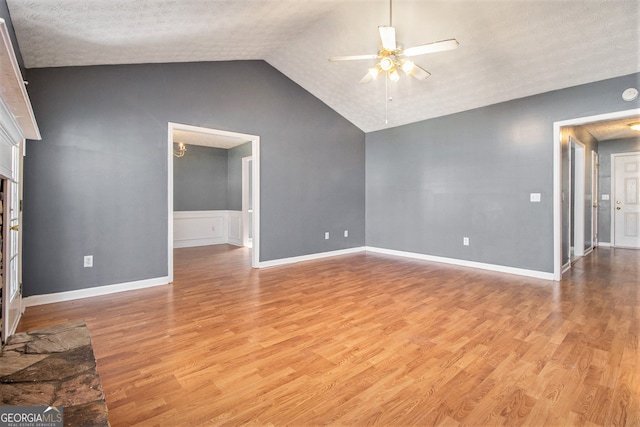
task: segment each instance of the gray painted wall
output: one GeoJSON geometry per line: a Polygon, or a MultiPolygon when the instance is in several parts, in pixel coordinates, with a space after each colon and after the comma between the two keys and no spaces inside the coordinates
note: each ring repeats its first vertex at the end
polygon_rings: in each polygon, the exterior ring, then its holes
{"type": "Polygon", "coordinates": [[[263,61],[156,64],[35,69],[28,70],[29,92],[43,138],[40,142],[28,141],[25,162],[24,237],[24,296],[44,294],[167,276],[167,143],[168,121],[256,135],[261,137],[261,261],[364,246],[365,172],[365,134],[296,84],[263,61]],[[82,256],[94,254],[94,268],[83,268],[82,256]],[[343,229],[349,229],[349,238],[338,237],[343,229]],[[331,231],[333,238],[324,241],[324,231],[331,231]]]}
{"type": "Polygon", "coordinates": [[[228,157],[226,149],[191,145],[186,145],[187,151],[184,157],[173,157],[174,177],[174,211],[227,210],[228,168],[228,157]]]}
{"type": "Polygon", "coordinates": [[[626,102],[620,98],[624,88],[640,86],[640,74],[622,77],[551,92],[399,127],[366,134],[366,240],[368,246],[384,248],[547,272],[553,272],[553,122],[640,107],[640,101],[626,102]],[[534,191],[542,194],[541,203],[530,203],[529,196],[534,191]],[[465,236],[470,238],[470,246],[461,245],[465,236]]]}
{"type": "Polygon", "coordinates": [[[613,198],[613,194],[611,176],[611,154],[619,153],[640,152],[640,137],[604,141],[599,144],[599,197],[598,220],[598,226],[599,242],[607,243],[611,243],[611,201],[613,198]],[[610,200],[602,200],[602,194],[610,194],[610,200]]]}
{"type": "Polygon", "coordinates": [[[252,146],[251,142],[246,143],[228,150],[228,179],[227,202],[227,209],[229,210],[242,211],[242,158],[247,157],[252,155],[252,146]]]}
{"type": "Polygon", "coordinates": [[[173,158],[174,170],[174,211],[225,210],[235,210],[240,211],[242,207],[242,157],[252,156],[252,144],[249,142],[233,148],[227,149],[191,145],[187,145],[187,154],[180,158],[173,158]]]}

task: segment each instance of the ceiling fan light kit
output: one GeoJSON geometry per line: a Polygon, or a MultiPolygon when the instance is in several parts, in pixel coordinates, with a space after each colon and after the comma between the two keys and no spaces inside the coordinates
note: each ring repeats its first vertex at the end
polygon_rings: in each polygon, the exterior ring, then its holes
{"type": "Polygon", "coordinates": [[[380,68],[384,71],[391,71],[394,67],[394,62],[389,56],[385,56],[380,60],[379,64],[380,68]]]}
{"type": "Polygon", "coordinates": [[[412,61],[408,60],[406,60],[402,63],[401,67],[405,74],[409,75],[412,71],[413,70],[415,65],[412,61]]]}
{"type": "Polygon", "coordinates": [[[376,78],[382,72],[386,73],[389,80],[394,81],[400,80],[398,70],[402,70],[406,75],[410,75],[419,80],[424,80],[430,76],[430,73],[410,60],[405,57],[407,57],[445,51],[457,48],[459,45],[458,41],[454,39],[450,39],[417,46],[412,47],[405,49],[397,43],[396,36],[396,31],[392,24],[392,0],[390,0],[390,13],[389,26],[379,26],[378,29],[381,42],[381,48],[377,54],[369,55],[361,55],[339,56],[328,58],[331,62],[355,60],[374,59],[379,60],[373,68],[369,68],[368,72],[360,81],[360,83],[366,83],[376,78]]]}

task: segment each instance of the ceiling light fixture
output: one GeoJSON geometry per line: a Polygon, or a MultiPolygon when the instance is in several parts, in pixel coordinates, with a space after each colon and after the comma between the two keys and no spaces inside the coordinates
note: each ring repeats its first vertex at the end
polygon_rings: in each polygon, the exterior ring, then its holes
{"type": "Polygon", "coordinates": [[[389,71],[394,68],[394,62],[389,56],[382,58],[379,63],[380,67],[383,71],[389,71]]]}
{"type": "Polygon", "coordinates": [[[175,151],[174,149],[173,154],[174,156],[179,158],[184,156],[187,150],[187,149],[184,143],[180,142],[182,143],[178,143],[178,151],[175,151]]]}
{"type": "Polygon", "coordinates": [[[405,58],[426,54],[445,51],[457,48],[459,44],[456,39],[449,39],[411,47],[405,49],[402,45],[397,42],[395,26],[393,28],[393,0],[389,0],[389,26],[378,26],[381,45],[380,49],[376,54],[362,55],[336,56],[329,58],[330,62],[374,59],[378,62],[375,66],[376,71],[370,70],[360,81],[360,83],[366,83],[376,78],[380,72],[386,73],[389,80],[394,81],[399,80],[398,70],[402,70],[407,75],[412,76],[419,80],[424,80],[430,76],[430,73],[413,62],[405,58]]]}
{"type": "Polygon", "coordinates": [[[638,123],[632,123],[628,125],[631,129],[636,131],[640,131],[640,122],[636,122],[638,123]]]}
{"type": "Polygon", "coordinates": [[[387,74],[388,79],[385,79],[385,124],[388,124],[388,104],[390,100],[388,87],[389,81],[396,82],[400,79],[399,70],[401,70],[407,75],[422,81],[430,76],[429,72],[407,58],[420,55],[445,51],[457,48],[460,44],[454,39],[449,39],[411,47],[405,49],[402,45],[397,42],[395,26],[393,28],[393,0],[389,0],[389,26],[378,26],[381,45],[379,51],[375,54],[336,56],[328,58],[330,62],[375,59],[377,62],[360,81],[360,83],[367,83],[377,78],[380,73],[387,74]]]}

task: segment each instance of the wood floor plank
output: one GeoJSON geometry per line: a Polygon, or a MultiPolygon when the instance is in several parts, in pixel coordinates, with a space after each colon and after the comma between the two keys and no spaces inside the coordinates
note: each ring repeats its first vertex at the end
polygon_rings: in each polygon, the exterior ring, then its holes
{"type": "Polygon", "coordinates": [[[544,426],[640,426],[640,364],[638,351],[640,330],[640,251],[600,248],[578,261],[560,283],[369,253],[362,253],[259,270],[250,269],[249,250],[220,245],[175,250],[175,281],[172,285],[28,308],[18,328],[23,331],[75,320],[85,320],[91,332],[112,426],[237,425],[373,425],[396,426],[419,425],[468,426],[509,425],[544,426]]]}

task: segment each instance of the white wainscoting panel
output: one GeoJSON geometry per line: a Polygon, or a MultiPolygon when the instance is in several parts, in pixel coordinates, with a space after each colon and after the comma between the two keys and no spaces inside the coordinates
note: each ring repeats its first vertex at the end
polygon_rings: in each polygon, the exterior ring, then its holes
{"type": "Polygon", "coordinates": [[[231,243],[230,244],[241,246],[241,211],[214,210],[212,211],[174,211],[174,248],[178,248],[211,245],[231,243]]]}
{"type": "Polygon", "coordinates": [[[237,246],[242,246],[242,211],[228,211],[228,243],[237,246]]]}

